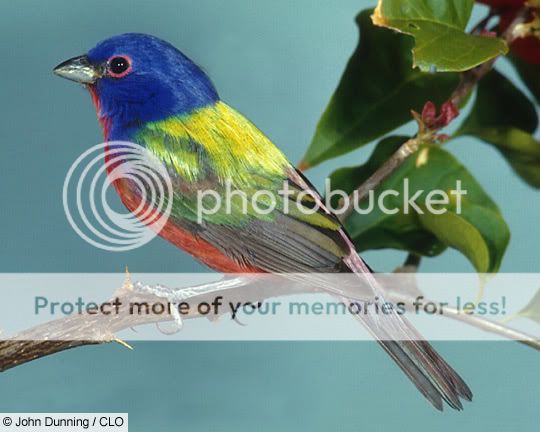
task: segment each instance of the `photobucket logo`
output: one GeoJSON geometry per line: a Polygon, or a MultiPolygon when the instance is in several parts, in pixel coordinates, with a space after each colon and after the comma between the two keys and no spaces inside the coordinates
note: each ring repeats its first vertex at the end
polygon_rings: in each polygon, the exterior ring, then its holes
{"type": "Polygon", "coordinates": [[[173,189],[170,177],[164,165],[143,147],[130,142],[113,141],[93,146],[78,157],[71,166],[65,178],[63,189],[63,205],[66,216],[70,224],[80,237],[90,244],[98,248],[110,251],[125,251],[137,248],[147,243],[157,235],[166,223],[171,211],[173,200],[173,189]],[[130,210],[116,211],[109,202],[108,195],[114,186],[129,190],[129,202],[130,210]]]}
{"type": "Polygon", "coordinates": [[[231,214],[233,207],[236,212],[240,206],[242,214],[254,213],[261,215],[268,215],[277,209],[284,214],[295,213],[299,212],[308,215],[320,211],[323,207],[338,216],[353,211],[359,214],[365,215],[377,210],[388,215],[394,215],[401,212],[406,215],[412,213],[421,214],[428,213],[438,215],[446,213],[450,206],[455,214],[461,214],[462,208],[462,198],[469,192],[462,188],[461,180],[457,180],[454,188],[450,190],[411,190],[408,177],[404,179],[401,190],[388,189],[379,193],[377,198],[374,190],[370,190],[365,198],[360,198],[357,190],[350,194],[342,190],[332,188],[328,177],[325,182],[325,201],[308,189],[300,192],[291,189],[287,180],[283,183],[282,188],[276,191],[260,190],[250,194],[235,188],[232,181],[227,180],[224,187],[220,193],[215,190],[199,190],[197,194],[197,223],[203,223],[206,216],[220,213],[231,214]]]}

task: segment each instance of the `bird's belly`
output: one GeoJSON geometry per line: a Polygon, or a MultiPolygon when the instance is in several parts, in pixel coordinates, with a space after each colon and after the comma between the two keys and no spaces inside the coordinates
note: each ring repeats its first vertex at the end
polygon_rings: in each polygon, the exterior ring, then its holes
{"type": "Polygon", "coordinates": [[[159,235],[181,249],[187,252],[191,255],[211,268],[220,272],[229,273],[244,273],[261,272],[261,270],[238,263],[229,257],[209,243],[176,225],[172,221],[168,221],[159,233],[159,235]]]}
{"type": "MultiPolygon", "coordinates": [[[[262,270],[239,263],[229,257],[216,247],[172,221],[169,218],[166,223],[158,228],[157,224],[148,224],[148,227],[157,231],[158,235],[175,245],[214,270],[225,273],[258,273],[262,270]]],[[[128,183],[124,180],[115,180],[113,183],[123,203],[129,211],[136,215],[145,213],[145,207],[142,211],[139,207],[141,203],[141,196],[129,187],[128,183]]],[[[157,214],[151,221],[160,218],[157,214]]]]}

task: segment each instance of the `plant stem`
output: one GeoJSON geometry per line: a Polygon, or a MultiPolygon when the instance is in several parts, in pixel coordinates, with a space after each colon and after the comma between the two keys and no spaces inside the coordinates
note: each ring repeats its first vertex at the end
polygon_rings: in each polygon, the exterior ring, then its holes
{"type": "Polygon", "coordinates": [[[369,192],[376,189],[381,183],[399,168],[408,157],[416,152],[419,146],[419,141],[415,138],[411,138],[401,145],[399,149],[388,159],[361,185],[350,195],[349,206],[340,216],[340,220],[345,220],[354,210],[354,203],[358,203],[368,196],[369,192]]]}
{"type": "MultiPolygon", "coordinates": [[[[501,323],[467,313],[446,305],[439,305],[433,316],[437,315],[442,316],[465,323],[484,331],[501,336],[507,339],[514,340],[540,351],[540,340],[533,336],[508,327],[501,323]]],[[[394,303],[402,302],[407,306],[411,305],[415,299],[408,295],[403,295],[399,293],[391,293],[390,297],[394,303]]],[[[425,302],[436,305],[436,302],[424,299],[425,302]]],[[[408,307],[409,311],[412,308],[408,307]]]]}
{"type": "Polygon", "coordinates": [[[421,260],[421,256],[413,253],[409,253],[404,263],[404,267],[408,267],[417,269],[419,267],[421,260]]]}

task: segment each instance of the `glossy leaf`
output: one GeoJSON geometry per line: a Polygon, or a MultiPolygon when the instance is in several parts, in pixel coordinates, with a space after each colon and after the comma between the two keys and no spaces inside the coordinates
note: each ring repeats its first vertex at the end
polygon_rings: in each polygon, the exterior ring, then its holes
{"type": "Polygon", "coordinates": [[[371,10],[365,10],[356,18],[360,29],[360,42],[350,60],[338,86],[318,124],[315,135],[300,166],[306,168],[354,150],[388,133],[411,120],[410,109],[421,111],[426,101],[431,99],[437,106],[445,101],[459,81],[457,74],[428,74],[413,69],[411,56],[412,40],[402,35],[374,26],[370,20],[371,10]]]}
{"type": "Polygon", "coordinates": [[[421,225],[431,232],[441,241],[448,246],[458,250],[466,256],[479,273],[496,272],[499,268],[509,240],[509,229],[498,211],[484,207],[465,201],[460,214],[449,212],[439,215],[425,211],[423,215],[418,215],[421,225]]]}
{"type": "Polygon", "coordinates": [[[497,71],[492,71],[482,79],[479,85],[474,105],[469,115],[460,128],[456,135],[471,135],[495,146],[509,162],[513,168],[527,183],[536,188],[540,187],[540,143],[532,134],[537,127],[538,120],[535,106],[525,95],[506,78],[497,71]]]}
{"type": "Polygon", "coordinates": [[[373,22],[377,25],[394,29],[413,36],[415,40],[415,46],[413,50],[414,64],[424,71],[462,71],[470,69],[495,57],[506,53],[509,49],[503,39],[469,34],[464,31],[470,16],[474,0],[379,0],[377,7],[373,16],[373,22]]]}
{"type": "MultiPolygon", "coordinates": [[[[366,210],[373,204],[373,209],[365,215],[354,211],[344,223],[359,250],[390,248],[404,250],[426,256],[436,256],[448,247],[452,247],[464,253],[478,272],[492,272],[498,269],[509,239],[509,230],[497,207],[469,172],[449,153],[437,146],[423,145],[417,154],[412,156],[374,191],[371,202],[367,199],[360,204],[360,208],[366,210]],[[451,199],[446,204],[432,207],[436,209],[444,208],[447,212],[436,216],[427,207],[427,195],[434,190],[445,191],[451,199]],[[405,197],[405,180],[408,181],[408,198],[413,197],[418,191],[422,191],[414,201],[424,214],[417,213],[411,205],[406,212],[405,197]],[[388,195],[382,203],[388,208],[400,210],[395,214],[389,214],[378,205],[382,192],[392,190],[401,193],[399,197],[388,195]],[[450,193],[458,187],[457,181],[461,181],[461,189],[468,192],[461,199],[461,207],[458,211],[457,195],[450,193]]],[[[389,137],[380,142],[367,163],[357,167],[340,169],[331,175],[332,188],[351,192],[364,181],[405,141],[408,137],[389,137]]]]}
{"type": "Polygon", "coordinates": [[[519,58],[510,54],[509,58],[513,64],[517,71],[520,77],[531,92],[534,96],[537,104],[540,104],[540,64],[530,64],[519,58]]]}

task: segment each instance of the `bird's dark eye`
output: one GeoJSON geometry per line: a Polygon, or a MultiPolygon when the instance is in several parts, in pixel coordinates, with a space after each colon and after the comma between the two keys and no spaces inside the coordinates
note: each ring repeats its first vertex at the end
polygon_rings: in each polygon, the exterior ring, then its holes
{"type": "Polygon", "coordinates": [[[108,69],[111,76],[116,78],[120,78],[128,74],[131,70],[132,65],[131,64],[131,60],[126,56],[113,56],[108,62],[108,69]]]}

